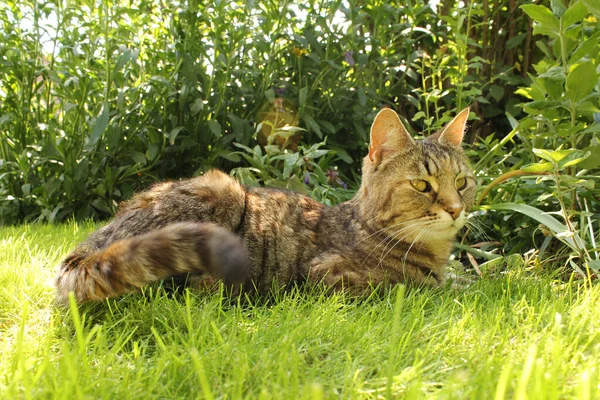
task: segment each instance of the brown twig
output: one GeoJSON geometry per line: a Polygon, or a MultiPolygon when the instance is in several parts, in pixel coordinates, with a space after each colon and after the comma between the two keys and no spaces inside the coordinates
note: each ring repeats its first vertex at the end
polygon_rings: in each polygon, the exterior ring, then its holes
{"type": "Polygon", "coordinates": [[[475,270],[479,277],[483,277],[483,275],[481,269],[480,270],[479,265],[472,254],[468,252],[467,251],[467,256],[471,264],[475,270]]]}

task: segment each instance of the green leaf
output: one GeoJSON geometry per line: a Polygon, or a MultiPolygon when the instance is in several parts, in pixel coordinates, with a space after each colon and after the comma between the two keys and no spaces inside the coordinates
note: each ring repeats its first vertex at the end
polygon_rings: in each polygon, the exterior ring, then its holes
{"type": "Polygon", "coordinates": [[[89,162],[87,158],[83,158],[82,160],[74,165],[74,170],[73,179],[77,182],[84,182],[88,175],[89,167],[89,162]]]}
{"type": "Polygon", "coordinates": [[[600,167],[600,144],[595,146],[590,146],[583,149],[583,150],[591,155],[579,163],[579,168],[586,169],[592,169],[600,167]]]}
{"type": "Polygon", "coordinates": [[[576,150],[562,159],[559,163],[559,167],[561,170],[567,167],[578,164],[584,160],[588,158],[591,153],[590,152],[586,153],[582,151],[578,150],[576,150]]]}
{"type": "Polygon", "coordinates": [[[196,64],[189,54],[185,52],[181,52],[182,61],[181,64],[181,71],[182,75],[187,82],[193,87],[196,85],[197,79],[197,68],[196,64]]]}
{"type": "Polygon", "coordinates": [[[208,127],[215,137],[220,138],[222,134],[222,129],[220,124],[217,120],[213,119],[208,121],[208,127]]]}
{"type": "Polygon", "coordinates": [[[535,173],[544,172],[551,172],[553,168],[552,163],[548,162],[543,162],[539,163],[536,163],[528,164],[522,167],[521,168],[522,171],[535,173]]]}
{"type": "Polygon", "coordinates": [[[364,88],[361,86],[360,86],[357,91],[358,93],[359,103],[361,107],[366,107],[367,101],[367,99],[364,88]]]}
{"type": "Polygon", "coordinates": [[[512,49],[520,45],[526,37],[527,35],[526,33],[522,33],[513,37],[506,42],[505,47],[508,50],[512,49]]]}
{"type": "Polygon", "coordinates": [[[551,162],[553,165],[557,166],[559,170],[561,170],[569,166],[574,165],[580,162],[589,156],[589,153],[584,155],[584,152],[580,150],[574,149],[560,150],[556,150],[552,151],[544,149],[537,149],[535,148],[531,150],[539,157],[551,162]]]}
{"type": "Polygon", "coordinates": [[[138,151],[133,151],[131,155],[132,158],[135,163],[145,165],[146,163],[146,159],[145,154],[138,151]]]}
{"type": "Polygon", "coordinates": [[[515,211],[530,217],[549,228],[559,240],[566,244],[573,249],[582,248],[586,247],[587,243],[576,234],[571,235],[566,226],[550,215],[534,207],[528,205],[515,203],[498,203],[500,204],[484,205],[480,208],[485,210],[508,211],[515,211]]]}
{"type": "Polygon", "coordinates": [[[520,7],[525,13],[537,23],[536,27],[534,29],[534,34],[540,33],[555,37],[559,36],[560,30],[559,20],[553,15],[552,11],[543,5],[527,4],[520,7]]]}
{"type": "Polygon", "coordinates": [[[191,116],[195,116],[196,115],[201,111],[202,111],[204,107],[204,103],[202,99],[201,98],[197,98],[191,103],[190,108],[191,116]]]}
{"type": "Polygon", "coordinates": [[[6,122],[10,121],[12,119],[13,115],[12,113],[7,113],[0,116],[0,126],[1,126],[6,122]]]}
{"type": "Polygon", "coordinates": [[[97,209],[106,213],[110,214],[113,212],[112,211],[108,206],[105,200],[104,199],[96,198],[91,203],[93,207],[97,209]]]}
{"type": "Polygon", "coordinates": [[[55,158],[61,158],[61,155],[56,145],[55,139],[51,133],[44,135],[43,142],[43,148],[42,146],[43,151],[47,156],[55,158]]]}
{"type": "Polygon", "coordinates": [[[234,152],[231,152],[223,150],[219,150],[217,153],[218,156],[233,162],[240,162],[241,159],[240,159],[239,155],[234,152]]]}
{"type": "Polygon", "coordinates": [[[131,58],[132,51],[130,49],[126,49],[118,58],[113,69],[113,75],[121,69],[131,58]]]}
{"type": "Polygon", "coordinates": [[[497,101],[501,101],[500,100],[504,95],[505,91],[504,87],[496,85],[492,85],[490,88],[490,94],[493,99],[497,101]]]}
{"type": "Polygon", "coordinates": [[[300,180],[295,174],[288,179],[286,186],[286,188],[303,194],[307,194],[307,190],[302,180],[300,180]]]}
{"type": "Polygon", "coordinates": [[[582,2],[578,2],[571,5],[566,11],[562,17],[561,22],[563,31],[564,31],[571,26],[577,22],[581,22],[588,13],[586,6],[582,2]]]}
{"type": "Polygon", "coordinates": [[[352,164],[353,160],[346,150],[343,149],[338,147],[332,147],[333,152],[334,151],[338,158],[345,162],[349,164],[352,164]]]}
{"type": "Polygon", "coordinates": [[[303,119],[306,124],[310,129],[311,130],[315,132],[321,140],[323,136],[321,130],[319,126],[313,118],[309,115],[304,115],[302,119],[303,119]]]}
{"type": "Polygon", "coordinates": [[[587,6],[587,8],[596,18],[600,18],[600,0],[582,0],[582,3],[587,6]]]}
{"type": "Polygon", "coordinates": [[[100,139],[103,134],[106,130],[109,120],[109,108],[108,103],[105,102],[102,107],[100,114],[96,119],[94,123],[89,143],[92,145],[96,144],[100,139]]]}
{"type": "Polygon", "coordinates": [[[283,177],[286,179],[291,175],[295,166],[298,161],[300,156],[299,153],[286,153],[284,157],[284,166],[283,177]]]}
{"type": "Polygon", "coordinates": [[[540,78],[547,78],[551,80],[556,81],[561,83],[565,81],[566,77],[565,76],[563,67],[555,66],[550,68],[545,72],[539,75],[540,78]]]}
{"type": "Polygon", "coordinates": [[[552,0],[550,1],[551,9],[552,11],[555,16],[559,18],[565,13],[566,9],[564,5],[563,0],[552,0]]]}
{"type": "Polygon", "coordinates": [[[492,260],[500,258],[503,258],[500,255],[477,249],[471,247],[460,243],[459,242],[455,242],[453,246],[461,250],[467,251],[471,253],[480,258],[483,258],[488,260],[492,260]]]}
{"type": "Polygon", "coordinates": [[[596,259],[597,260],[591,260],[586,263],[586,266],[590,269],[594,270],[595,271],[600,271],[600,260],[596,259]]]}
{"type": "Polygon", "coordinates": [[[146,158],[149,160],[154,160],[156,157],[159,151],[160,147],[158,144],[159,143],[150,143],[146,152],[146,158]]]}
{"type": "Polygon", "coordinates": [[[582,59],[582,58],[592,56],[590,55],[595,55],[597,51],[598,41],[600,37],[600,32],[596,32],[596,33],[587,39],[581,41],[581,42],[571,56],[569,60],[569,65],[573,65],[582,59]]]}
{"type": "Polygon", "coordinates": [[[600,123],[595,123],[593,124],[581,132],[581,134],[597,133],[600,132],[600,123]]]}
{"type": "Polygon", "coordinates": [[[597,75],[595,66],[590,61],[576,65],[569,73],[566,80],[566,93],[568,98],[575,102],[577,102],[592,92],[597,81],[597,75]]]}
{"type": "Polygon", "coordinates": [[[308,88],[309,87],[303,87],[303,88],[299,90],[299,105],[301,109],[304,109],[306,105],[307,100],[308,88]]]}
{"type": "Polygon", "coordinates": [[[187,127],[184,126],[177,126],[179,127],[175,127],[168,135],[169,141],[171,145],[174,145],[176,139],[179,133],[187,127]]]}
{"type": "Polygon", "coordinates": [[[264,92],[265,96],[270,103],[273,103],[275,99],[275,94],[273,89],[268,89],[265,93],[264,92]]]}

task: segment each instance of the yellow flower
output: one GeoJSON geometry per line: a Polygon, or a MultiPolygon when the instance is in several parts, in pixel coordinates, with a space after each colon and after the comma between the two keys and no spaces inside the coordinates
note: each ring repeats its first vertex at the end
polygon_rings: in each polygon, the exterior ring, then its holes
{"type": "Polygon", "coordinates": [[[298,57],[309,53],[308,50],[299,48],[300,47],[294,46],[292,50],[292,54],[293,54],[298,57]]]}

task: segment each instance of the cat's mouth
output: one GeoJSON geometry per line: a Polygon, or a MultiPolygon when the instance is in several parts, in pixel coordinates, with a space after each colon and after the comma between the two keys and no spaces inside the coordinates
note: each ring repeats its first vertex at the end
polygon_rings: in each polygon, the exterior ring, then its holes
{"type": "Polygon", "coordinates": [[[435,240],[446,239],[453,239],[460,230],[464,227],[465,223],[465,218],[460,217],[455,220],[451,218],[441,218],[434,223],[429,226],[429,231],[431,235],[431,239],[435,240]]]}

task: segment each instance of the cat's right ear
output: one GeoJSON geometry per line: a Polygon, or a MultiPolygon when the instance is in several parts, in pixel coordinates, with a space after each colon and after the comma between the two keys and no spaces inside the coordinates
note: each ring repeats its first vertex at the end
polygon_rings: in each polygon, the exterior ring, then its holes
{"type": "Polygon", "coordinates": [[[414,145],[414,141],[402,123],[396,112],[389,108],[385,108],[378,113],[371,127],[370,135],[369,154],[369,158],[371,162],[379,163],[386,154],[397,152],[407,147],[414,145]]]}

